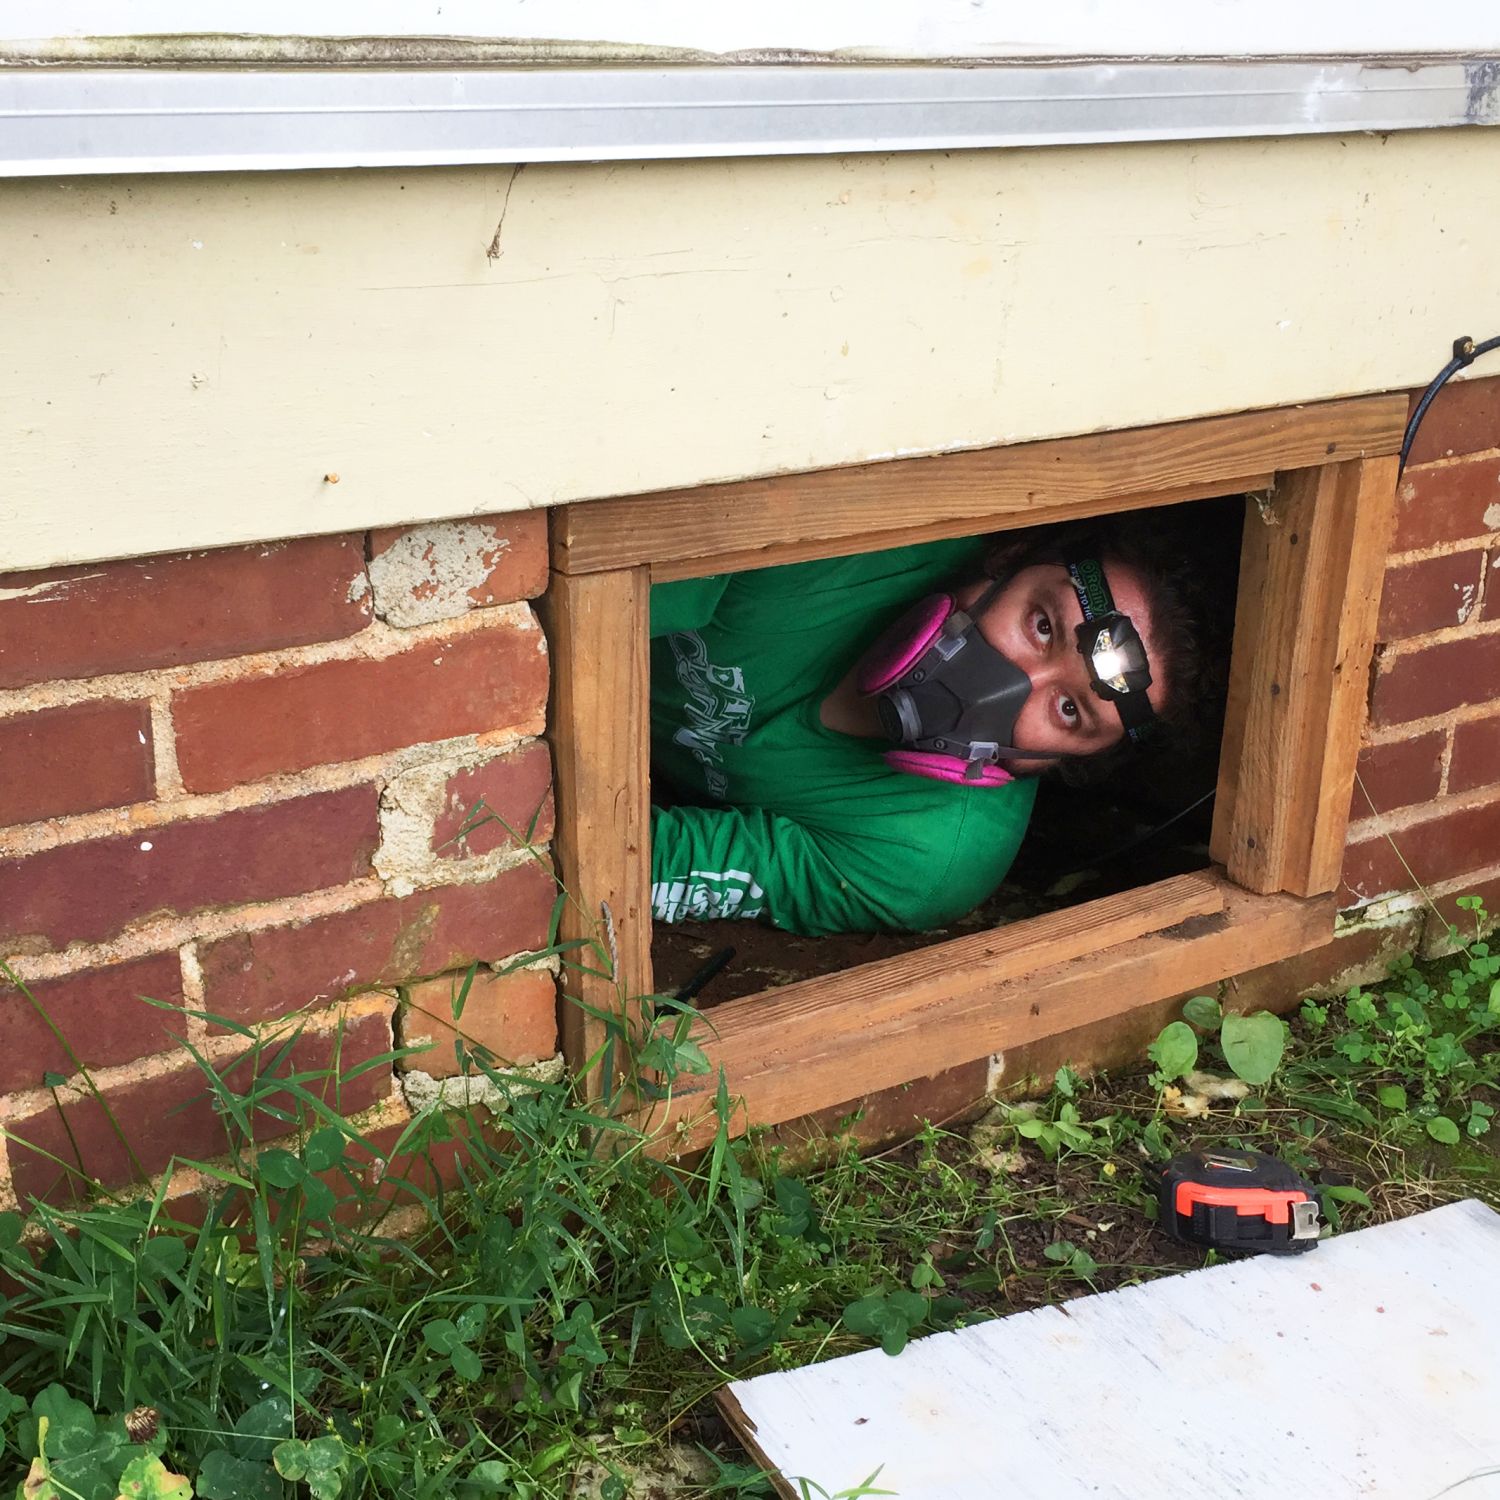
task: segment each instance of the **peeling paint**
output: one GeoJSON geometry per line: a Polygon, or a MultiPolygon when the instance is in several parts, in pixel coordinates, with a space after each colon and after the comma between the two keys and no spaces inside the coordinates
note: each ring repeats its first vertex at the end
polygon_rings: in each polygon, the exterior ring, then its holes
{"type": "Polygon", "coordinates": [[[376,615],[395,627],[406,628],[464,616],[474,607],[498,560],[510,546],[510,539],[497,533],[491,525],[472,521],[451,521],[412,527],[367,564],[376,615]]]}
{"type": "Polygon", "coordinates": [[[1500,530],[1500,500],[1486,507],[1483,517],[1483,521],[1486,527],[1491,530],[1500,530]]]}
{"type": "Polygon", "coordinates": [[[1476,598],[1476,585],[1472,584],[1455,585],[1455,589],[1459,591],[1461,596],[1457,612],[1457,623],[1461,625],[1465,623],[1472,612],[1476,598]]]}
{"type": "Polygon", "coordinates": [[[65,603],[73,586],[86,580],[105,576],[102,572],[82,574],[66,579],[52,580],[21,587],[0,587],[0,601],[20,599],[28,599],[36,603],[65,603]]]}

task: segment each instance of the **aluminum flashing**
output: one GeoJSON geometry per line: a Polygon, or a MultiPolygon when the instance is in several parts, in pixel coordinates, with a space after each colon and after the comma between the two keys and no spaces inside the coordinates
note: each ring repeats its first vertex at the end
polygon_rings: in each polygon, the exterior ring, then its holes
{"type": "Polygon", "coordinates": [[[1500,58],[1430,61],[1159,62],[962,67],[882,66],[470,69],[93,69],[18,67],[0,70],[0,175],[15,176],[688,158],[1028,146],[1402,130],[1500,123],[1500,58]]]}

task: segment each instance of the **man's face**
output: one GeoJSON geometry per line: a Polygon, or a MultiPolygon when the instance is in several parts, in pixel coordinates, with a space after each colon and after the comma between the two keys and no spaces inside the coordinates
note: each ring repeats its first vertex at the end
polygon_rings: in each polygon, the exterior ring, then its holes
{"type": "MultiPolygon", "coordinates": [[[[1014,745],[1020,749],[1047,752],[1055,756],[1084,756],[1108,749],[1123,739],[1124,729],[1116,706],[1094,693],[1086,661],[1077,646],[1076,628],[1084,618],[1067,571],[1061,564],[1037,564],[1022,569],[1007,582],[977,624],[986,641],[1026,673],[1033,687],[1015,724],[1014,745]]],[[[1153,631],[1154,623],[1139,572],[1125,564],[1109,563],[1105,573],[1117,609],[1130,618],[1141,636],[1154,679],[1146,695],[1154,708],[1160,710],[1164,694],[1153,631]]],[[[1012,774],[1022,775],[1048,769],[1055,761],[1019,760],[1005,763],[1012,774]]],[[[966,609],[985,589],[981,582],[959,590],[958,601],[966,609]]]]}

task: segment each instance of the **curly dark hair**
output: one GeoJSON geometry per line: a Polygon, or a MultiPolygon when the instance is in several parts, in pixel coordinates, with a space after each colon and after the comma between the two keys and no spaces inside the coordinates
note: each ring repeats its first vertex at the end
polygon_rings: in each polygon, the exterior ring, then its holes
{"type": "Polygon", "coordinates": [[[1072,785],[1092,784],[1108,776],[1132,755],[1187,757],[1221,732],[1236,593],[1240,528],[1228,512],[1242,510],[1243,499],[1231,496],[1221,501],[1196,502],[1096,518],[997,537],[986,558],[986,573],[999,578],[1038,563],[1064,563],[1069,557],[1096,557],[1108,569],[1111,563],[1137,569],[1150,602],[1153,677],[1167,686],[1151,735],[1139,749],[1127,741],[1092,756],[1064,758],[1056,774],[1072,785]]]}

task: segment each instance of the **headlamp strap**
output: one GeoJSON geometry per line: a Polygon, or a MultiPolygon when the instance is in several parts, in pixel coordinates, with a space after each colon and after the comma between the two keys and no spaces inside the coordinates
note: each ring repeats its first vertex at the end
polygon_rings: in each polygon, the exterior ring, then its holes
{"type": "Polygon", "coordinates": [[[1083,624],[1077,627],[1078,649],[1087,662],[1092,689],[1099,696],[1114,703],[1129,738],[1138,743],[1149,735],[1155,716],[1146,691],[1152,680],[1143,642],[1129,617],[1117,610],[1102,565],[1093,558],[1070,558],[1065,564],[1083,615],[1083,624]]]}

